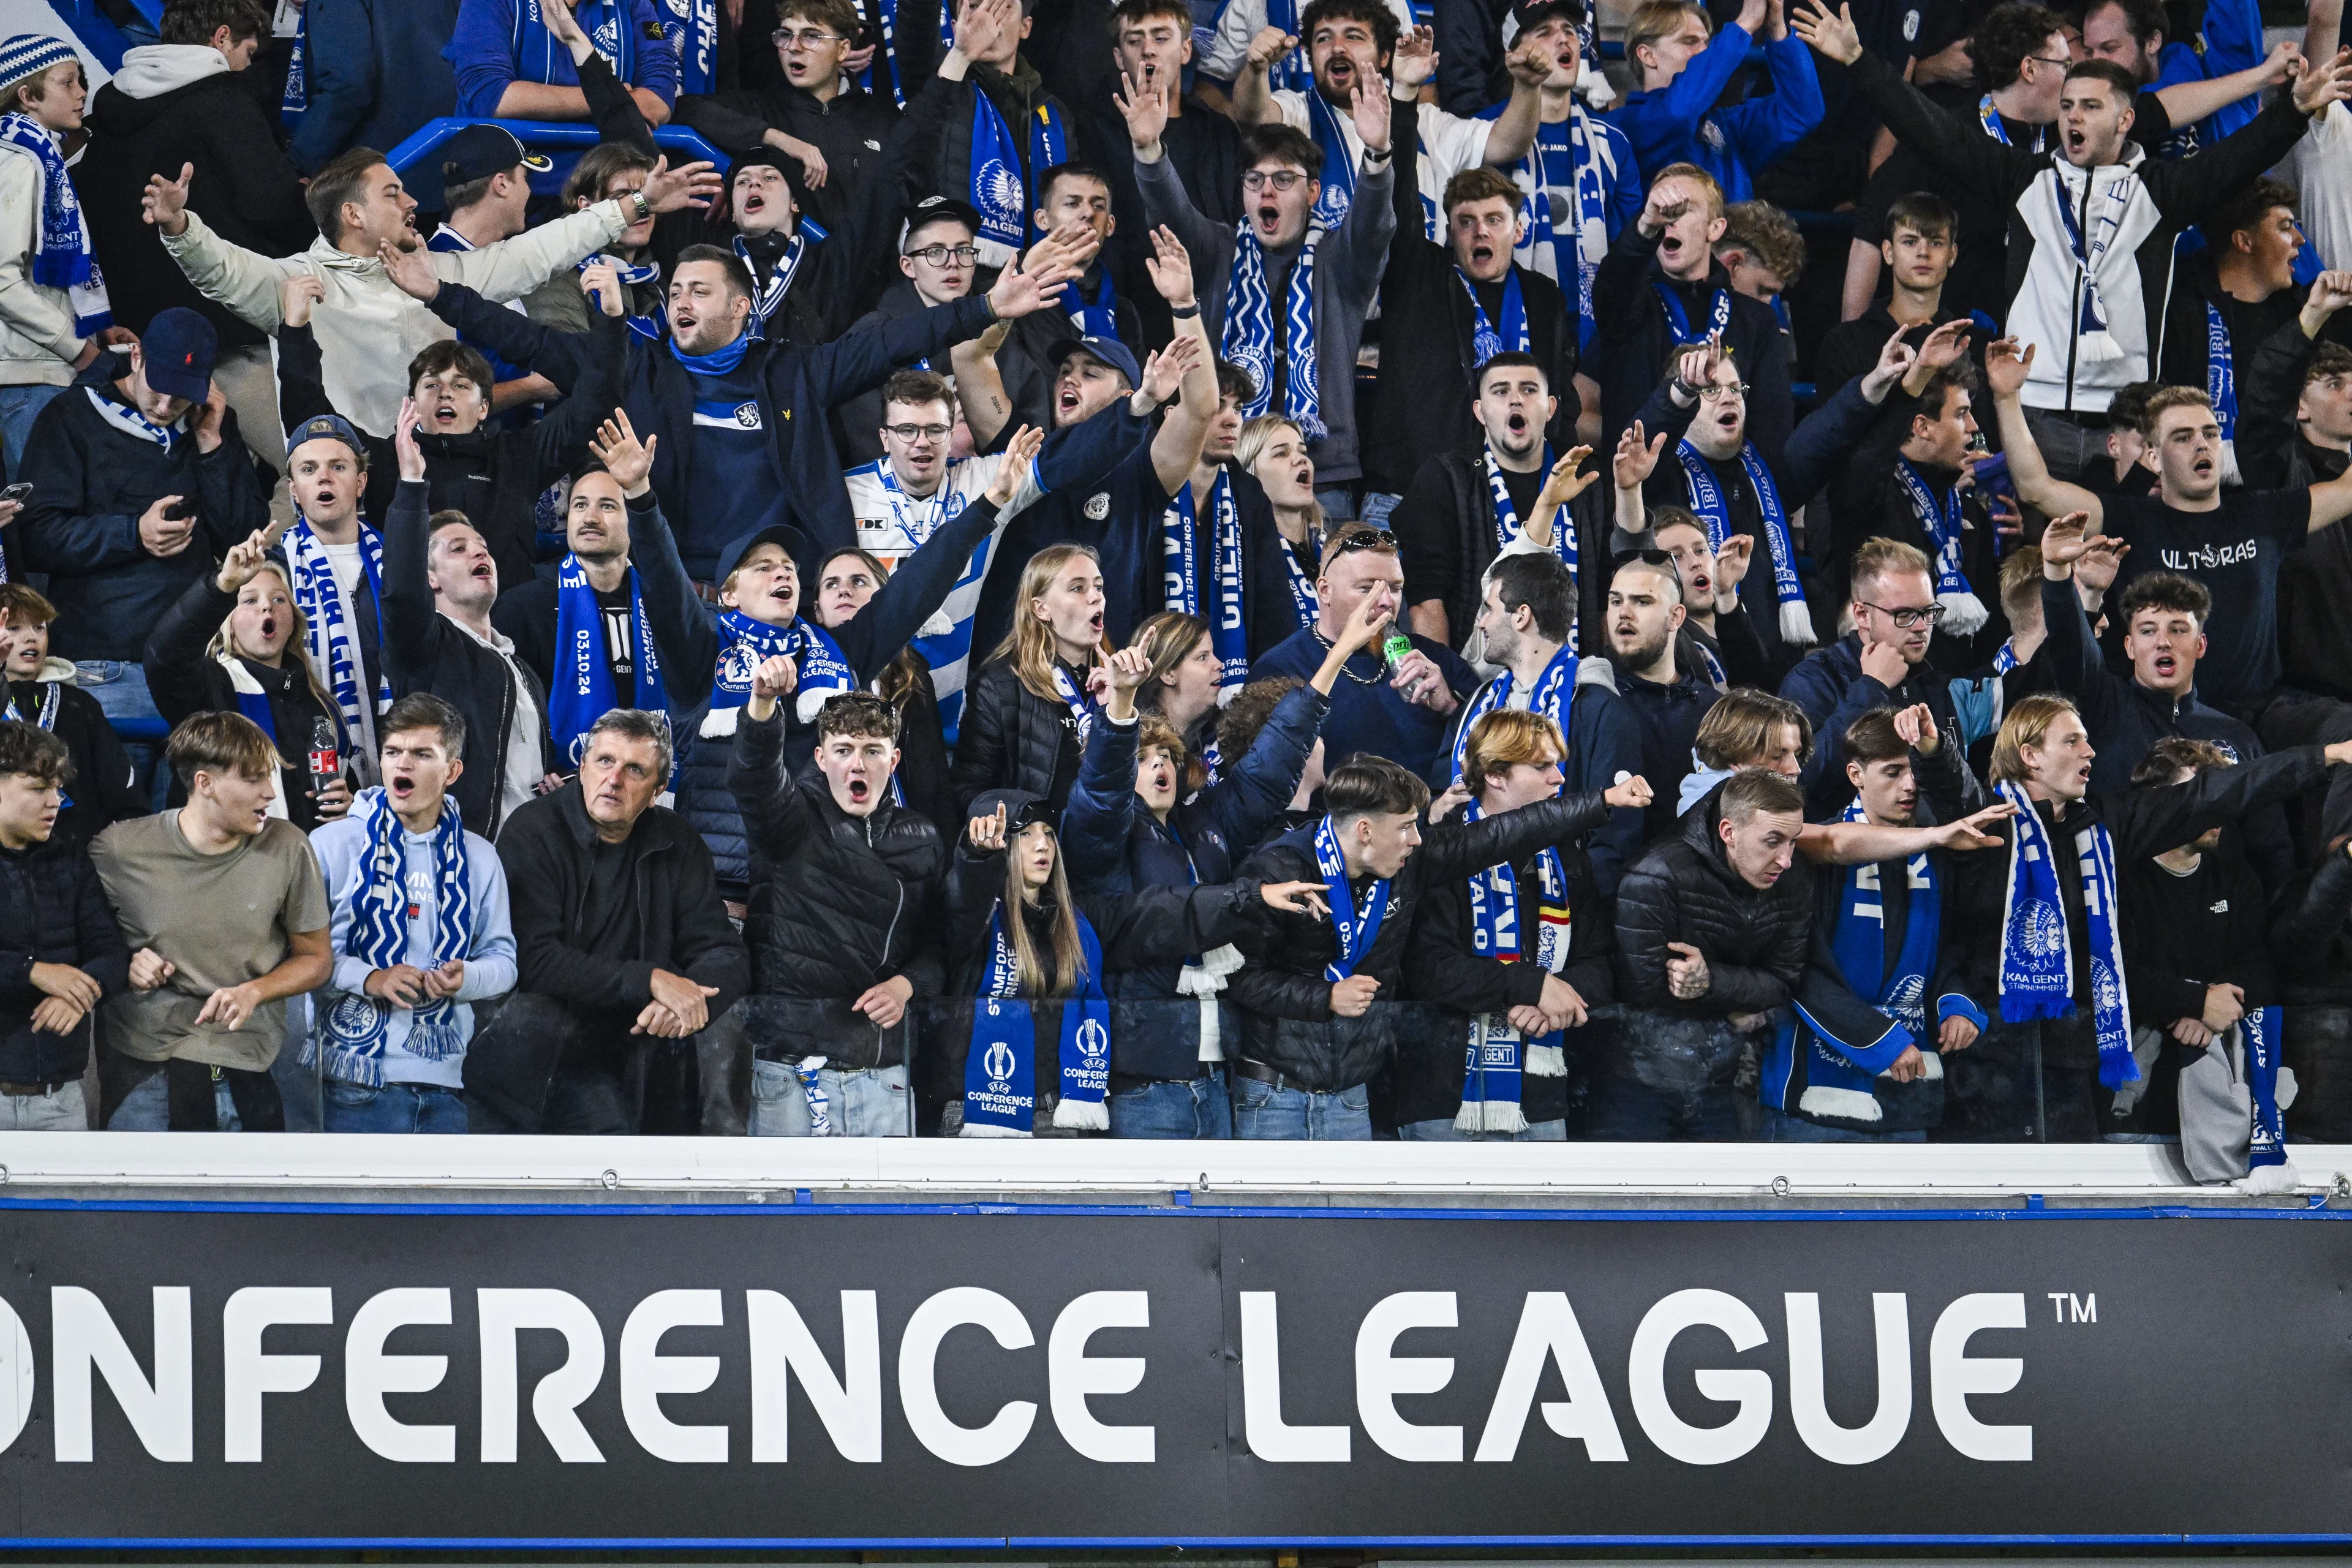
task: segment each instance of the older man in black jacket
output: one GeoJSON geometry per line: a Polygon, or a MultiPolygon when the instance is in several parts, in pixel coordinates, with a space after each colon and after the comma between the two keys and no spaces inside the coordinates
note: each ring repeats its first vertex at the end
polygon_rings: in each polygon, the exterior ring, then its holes
{"type": "Polygon", "coordinates": [[[747,957],[719,898],[709,852],[680,816],[652,803],[669,777],[673,753],[666,717],[635,710],[614,710],[589,730],[578,778],[517,812],[498,841],[509,881],[520,975],[515,993],[493,1022],[478,1030],[466,1057],[465,1079],[471,1131],[576,1133],[690,1132],[698,1130],[697,1038],[744,990],[747,957]]]}
{"type": "Polygon", "coordinates": [[[909,1136],[912,1131],[908,1084],[909,1016],[919,1001],[938,995],[945,980],[938,910],[949,853],[935,825],[893,800],[892,777],[898,761],[898,710],[885,699],[858,691],[833,697],[817,714],[816,776],[793,779],[782,766],[785,724],[779,702],[797,680],[789,659],[764,662],[734,733],[727,783],[742,814],[753,869],[745,933],[751,952],[752,986],[737,1023],[751,1049],[750,1133],[755,1136],[909,1136]]]}
{"type": "Polygon", "coordinates": [[[1227,994],[1244,1015],[1240,1059],[1232,1061],[1236,1138],[1370,1140],[1369,1085],[1397,1052],[1398,1008],[1373,1006],[1381,994],[1397,995],[1409,938],[1427,889],[1598,828],[1612,806],[1647,804],[1647,786],[1635,778],[1611,789],[1549,799],[1477,822],[1444,822],[1422,830],[1429,793],[1420,778],[1392,761],[1360,754],[1334,771],[1323,787],[1328,816],[1278,838],[1243,865],[1239,877],[1271,883],[1302,880],[1326,883],[1330,918],[1274,913],[1242,947],[1246,963],[1231,979],[1227,994]]]}

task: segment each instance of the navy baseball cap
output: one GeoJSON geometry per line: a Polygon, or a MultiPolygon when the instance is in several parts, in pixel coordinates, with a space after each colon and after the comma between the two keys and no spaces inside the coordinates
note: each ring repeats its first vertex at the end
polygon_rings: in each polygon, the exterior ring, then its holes
{"type": "Polygon", "coordinates": [[[443,143],[441,170],[446,185],[461,185],[510,170],[520,164],[532,174],[546,174],[554,167],[548,157],[529,153],[520,141],[505,127],[492,123],[475,123],[456,133],[443,143]]]}
{"type": "Polygon", "coordinates": [[[1507,48],[1512,46],[1517,37],[1555,18],[1562,18],[1580,30],[1585,26],[1587,13],[1584,6],[1576,0],[1521,0],[1507,15],[1500,31],[1501,40],[1507,48]]]}
{"type": "Polygon", "coordinates": [[[1067,338],[1054,344],[1049,356],[1057,372],[1063,361],[1072,354],[1083,352],[1122,374],[1131,390],[1140,385],[1141,370],[1132,352],[1118,339],[1096,336],[1067,338]]]}
{"type": "Polygon", "coordinates": [[[287,445],[287,456],[290,458],[297,448],[313,439],[329,439],[342,442],[357,456],[365,458],[366,448],[362,437],[346,419],[332,414],[322,414],[309,418],[289,434],[287,445]]]}
{"type": "Polygon", "coordinates": [[[195,403],[203,402],[208,395],[217,348],[217,335],[212,324],[193,310],[176,306],[155,314],[140,341],[147,384],[157,393],[195,403]]]}
{"type": "Polygon", "coordinates": [[[901,250],[919,229],[930,223],[950,220],[963,224],[975,237],[982,232],[982,221],[978,210],[967,202],[950,196],[935,195],[922,199],[909,211],[902,237],[901,250]]]}
{"type": "Polygon", "coordinates": [[[716,581],[722,583],[738,569],[744,558],[761,544],[778,544],[797,563],[810,557],[811,550],[807,538],[799,529],[787,524],[773,524],[757,531],[728,545],[722,552],[719,561],[716,581]]]}

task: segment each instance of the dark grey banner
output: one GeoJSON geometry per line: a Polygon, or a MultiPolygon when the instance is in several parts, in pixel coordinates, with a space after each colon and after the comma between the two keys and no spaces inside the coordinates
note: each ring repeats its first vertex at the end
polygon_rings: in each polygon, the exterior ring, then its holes
{"type": "Polygon", "coordinates": [[[2267,1217],[1476,1216],[880,1209],[276,1211],[0,1206],[0,1430],[17,1542],[915,1544],[2313,1537],[2352,1533],[2352,1231],[2328,1214],[2267,1217]]]}

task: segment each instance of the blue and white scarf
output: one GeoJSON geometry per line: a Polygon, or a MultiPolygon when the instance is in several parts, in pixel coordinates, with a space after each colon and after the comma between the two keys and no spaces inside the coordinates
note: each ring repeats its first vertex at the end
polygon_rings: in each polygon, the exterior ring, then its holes
{"type": "MultiPolygon", "coordinates": [[[[2054,201],[2073,254],[2082,270],[2074,353],[2078,363],[2096,363],[2123,358],[2127,351],[2111,335],[2111,319],[2098,280],[2139,184],[2136,167],[2140,154],[2137,147],[2127,147],[2128,163],[2096,195],[2090,231],[2087,236],[2074,209],[2066,180],[2061,178],[2052,181],[2054,201]]],[[[2085,171],[2085,181],[2097,182],[2100,171],[2085,171]]]]}
{"type": "Polygon", "coordinates": [[[308,18],[307,5],[297,7],[289,65],[280,102],[280,124],[290,134],[299,125],[308,108],[307,76],[308,18]]]}
{"type": "MultiPolygon", "coordinates": [[[[1454,1124],[1459,1131],[1517,1134],[1528,1126],[1521,1106],[1522,1076],[1565,1077],[1564,1030],[1527,1038],[1501,1015],[1481,1014],[1470,1020],[1463,1099],[1454,1124]]],[[[1507,863],[1486,868],[1467,878],[1474,951],[1477,956],[1506,963],[1518,963],[1528,954],[1516,870],[1507,863]]],[[[1535,963],[1549,974],[1562,973],[1570,953],[1571,930],[1564,862],[1556,847],[1546,846],[1535,859],[1539,886],[1535,963]]],[[[1475,822],[1481,813],[1475,798],[1465,806],[1465,822],[1475,822]]]]}
{"type": "MultiPolygon", "coordinates": [[[[618,705],[607,648],[604,612],[585,569],[575,555],[567,553],[557,569],[556,666],[548,696],[550,729],[557,752],[575,768],[581,763],[585,737],[598,719],[618,705]]],[[[630,620],[635,635],[635,708],[656,712],[667,711],[667,698],[657,649],[643,604],[641,579],[633,567],[627,572],[631,595],[630,620]]]]}
{"type": "Polygon", "coordinates": [[[1109,268],[1099,268],[1099,281],[1095,299],[1088,300],[1082,292],[1078,279],[1074,279],[1063,287],[1055,306],[1072,318],[1079,336],[1118,340],[1118,307],[1109,268]]]}
{"type": "MultiPolygon", "coordinates": [[[[797,664],[796,696],[818,690],[845,692],[858,689],[858,679],[829,633],[805,617],[797,617],[788,626],[777,627],[730,608],[717,617],[721,646],[709,700],[709,718],[726,717],[718,732],[732,733],[732,717],[751,698],[753,675],[764,660],[776,657],[792,657],[797,664]]],[[[705,735],[715,732],[706,726],[705,735]]]]}
{"type": "Polygon", "coordinates": [[[1532,342],[1517,270],[1515,266],[1505,273],[1501,304],[1502,321],[1499,330],[1490,321],[1473,280],[1456,266],[1455,269],[1473,310],[1473,359],[1474,370],[1502,352],[1530,353],[1532,342]]]}
{"type": "MultiPolygon", "coordinates": [[[[1269,66],[1268,78],[1270,89],[1313,92],[1313,79],[1307,49],[1303,38],[1300,46],[1276,59],[1269,66]]],[[[1265,26],[1280,28],[1286,37],[1301,37],[1301,18],[1298,0],[1265,0],[1265,26]]]]}
{"type": "Polygon", "coordinates": [[[1595,328],[1592,301],[1592,283],[1610,244],[1607,212],[1608,184],[1616,168],[1603,168],[1605,139],[1589,132],[1582,108],[1573,108],[1567,121],[1538,124],[1536,150],[1518,167],[1530,169],[1535,190],[1529,205],[1531,217],[1517,253],[1519,263],[1547,273],[1565,287],[1572,271],[1579,317],[1579,350],[1588,347],[1595,328]],[[1553,191],[1568,191],[1573,203],[1574,225],[1563,233],[1556,228],[1553,213],[1553,191]]]}
{"type": "Polygon", "coordinates": [[[1391,882],[1385,879],[1375,879],[1360,916],[1356,907],[1345,859],[1339,843],[1331,816],[1328,814],[1317,824],[1313,842],[1319,875],[1327,884],[1326,895],[1338,948],[1337,956],[1324,967],[1325,979],[1335,983],[1349,978],[1372,950],[1386,915],[1391,894],[1391,882]]]}
{"type": "Polygon", "coordinates": [[[19,710],[11,683],[0,679],[0,692],[6,692],[5,710],[0,710],[0,719],[19,722],[32,722],[42,731],[53,732],[61,700],[62,681],[44,680],[33,682],[42,689],[41,704],[35,716],[28,721],[19,710]]]}
{"type": "Polygon", "coordinates": [[[767,276],[762,278],[752,260],[747,240],[739,234],[734,240],[734,251],[756,280],[746,336],[765,336],[767,325],[782,306],[811,243],[821,243],[828,237],[827,231],[804,216],[797,221],[793,236],[767,276]]]}
{"type": "Polygon", "coordinates": [[[2232,338],[2227,322],[2217,307],[2209,300],[2205,304],[2208,353],[2207,391],[2225,445],[2232,443],[2239,415],[2239,399],[2235,377],[2232,338]]]}
{"type": "Polygon", "coordinates": [[[1198,553],[1197,517],[1192,483],[1185,481],[1162,516],[1163,609],[1200,616],[1209,623],[1212,645],[1221,662],[1220,689],[1236,688],[1246,682],[1249,665],[1244,604],[1244,540],[1230,474],[1220,468],[1211,492],[1212,515],[1210,593],[1203,595],[1198,553]]]}
{"type": "MultiPolygon", "coordinates": [[[[353,893],[348,952],[377,970],[408,963],[411,907],[407,891],[405,831],[381,786],[362,791],[352,808],[368,834],[353,893]]],[[[471,945],[472,909],[467,850],[461,813],[454,797],[446,797],[432,844],[435,909],[432,968],[466,960],[471,945]]],[[[393,1003],[356,992],[341,997],[326,1013],[320,1026],[327,1075],[344,1081],[380,1087],[393,1003]]],[[[404,1049],[427,1060],[445,1060],[463,1053],[467,1044],[465,1019],[455,998],[436,998],[415,1010],[404,1049]]]]}
{"type": "Polygon", "coordinates": [[[1316,251],[1323,231],[1310,228],[1288,274],[1283,310],[1284,335],[1278,340],[1264,250],[1250,226],[1244,224],[1238,230],[1235,252],[1228,278],[1220,353],[1249,374],[1255,391],[1241,411],[1245,420],[1273,410],[1297,422],[1309,443],[1323,440],[1328,430],[1320,416],[1314,286],[1316,251]],[[1277,354],[1286,347],[1287,372],[1279,407],[1274,405],[1272,379],[1277,354]]]}
{"type": "MultiPolygon", "coordinates": [[[[367,691],[364,654],[344,613],[344,599],[334,576],[331,560],[307,519],[301,519],[284,535],[283,547],[289,567],[293,597],[305,621],[305,656],[335,702],[343,731],[364,754],[374,752],[374,716],[390,706],[393,697],[388,679],[380,668],[375,689],[367,691]]],[[[367,585],[378,606],[380,626],[383,602],[383,549],[381,534],[362,524],[359,530],[360,556],[367,585]]]]}
{"type": "MultiPolygon", "coordinates": [[[[1997,788],[2014,808],[2000,959],[2000,998],[2002,1019],[2012,1023],[2074,1016],[2077,986],[2053,839],[2022,786],[2005,780],[1997,788]]],[[[2118,886],[2111,836],[2104,824],[2095,822],[2074,835],[2074,851],[2080,864],[2092,972],[2089,989],[2095,1026],[2099,1080],[2110,1089],[2140,1078],[2134,1054],[2116,900],[2118,886]]]]}
{"type": "MultiPolygon", "coordinates": [[[[1005,928],[1006,914],[1001,900],[990,921],[991,956],[974,1011],[965,1076],[963,1135],[976,1137],[1034,1137],[1036,1089],[1034,1003],[1021,999],[1017,962],[1005,928]]],[[[1105,1103],[1110,1060],[1110,1009],[1101,984],[1103,962],[1099,941],[1084,913],[1074,911],[1084,967],[1073,994],[1062,1003],[1057,1068],[1059,1101],[1051,1122],[1055,1127],[1100,1131],[1109,1127],[1105,1103]]]]}
{"type": "Polygon", "coordinates": [[[2015,648],[2013,637],[2004,642],[1995,652],[1991,662],[1992,675],[1997,679],[2018,668],[2021,662],[2015,648]]]}
{"type": "Polygon", "coordinates": [[[112,325],[110,306],[82,210],[63,154],[51,132],[26,114],[15,112],[0,115],[0,146],[34,159],[42,171],[30,279],[36,285],[66,291],[75,316],[75,335],[87,339],[112,325]]]}
{"type": "Polygon", "coordinates": [[[1072,727],[1079,752],[1083,753],[1097,714],[1093,698],[1083,684],[1074,677],[1069,669],[1057,662],[1053,665],[1053,678],[1056,691],[1072,716],[1072,727]]]}
{"type": "Polygon", "coordinates": [[[1732,314],[1732,296],[1728,288],[1717,288],[1712,300],[1706,326],[1694,331],[1677,287],[1662,275],[1653,273],[1651,284],[1664,310],[1675,348],[1680,349],[1704,343],[1710,338],[1727,332],[1732,314]]]}
{"type": "Polygon", "coordinates": [[[1279,539],[1277,542],[1299,629],[1317,625],[1319,619],[1319,595],[1316,586],[1317,577],[1301,565],[1297,552],[1286,539],[1279,539]]]}
{"type": "Polygon", "coordinates": [[[161,447],[168,453],[178,439],[186,435],[187,415],[169,425],[159,425],[148,419],[134,406],[105,396],[95,386],[85,386],[85,393],[100,416],[119,433],[161,447]]]}
{"type": "MultiPolygon", "coordinates": [[[[560,81],[559,72],[574,73],[569,46],[556,37],[544,24],[540,0],[513,0],[513,21],[510,42],[517,79],[544,83],[560,81]]],[[[621,83],[633,83],[637,39],[628,16],[629,0],[574,0],[572,16],[596,53],[605,59],[621,83]]]]}
{"type": "MultiPolygon", "coordinates": [[[[2002,119],[1994,108],[1991,94],[1987,94],[1980,98],[1978,112],[1980,125],[1989,137],[2005,146],[2013,145],[2002,119]]],[[[2030,151],[2039,153],[2044,151],[2048,127],[2037,124],[2030,151]]]]}
{"type": "Polygon", "coordinates": [[[2249,1153],[2249,1167],[2283,1164],[2286,1162],[2282,1115],[2276,1100],[2277,1081],[2282,1058],[2282,1008],[2273,1005],[2245,1010],[2240,1026],[2253,1112],[2249,1153]]]}
{"type": "Polygon", "coordinates": [[[718,0],[663,0],[671,19],[662,23],[663,31],[677,57],[678,94],[709,94],[718,90],[718,0]]]}
{"type": "MultiPolygon", "coordinates": [[[[1522,537],[1526,528],[1518,518],[1491,440],[1486,443],[1485,466],[1495,510],[1498,552],[1522,537]]],[[[1567,566],[1572,579],[1577,576],[1579,563],[1577,529],[1568,503],[1559,504],[1551,520],[1551,552],[1567,566]]],[[[1541,472],[1548,477],[1556,459],[1551,444],[1547,440],[1543,449],[1541,472]]]]}
{"type": "MultiPolygon", "coordinates": [[[[1012,131],[986,91],[976,81],[972,85],[974,106],[968,165],[970,203],[982,216],[980,265],[1002,267],[1009,262],[1035,235],[1019,151],[1012,131]]],[[[1071,141],[1056,107],[1049,103],[1037,106],[1028,130],[1031,178],[1068,160],[1071,141]]]]}
{"type": "MultiPolygon", "coordinates": [[[[590,268],[603,262],[612,265],[618,283],[631,289],[658,281],[662,269],[657,260],[634,264],[610,253],[593,252],[575,264],[574,271],[583,274],[590,268]]],[[[634,331],[656,341],[667,333],[666,304],[657,299],[649,314],[630,317],[627,323],[634,331]]],[[[586,296],[594,310],[603,310],[600,290],[585,289],[586,296]]],[[[435,237],[454,232],[445,226],[435,237]]]]}
{"type": "MultiPolygon", "coordinates": [[[[895,107],[903,112],[908,104],[896,46],[897,0],[878,0],[879,42],[866,68],[859,75],[860,86],[869,93],[877,92],[877,72],[883,72],[895,107]]],[[[941,0],[941,33],[951,34],[951,0],[941,0]]]]}
{"type": "MultiPolygon", "coordinates": [[[[1923,853],[1902,861],[1905,875],[1899,893],[1907,902],[1904,943],[1891,970],[1885,952],[1885,902],[1890,893],[1879,862],[1854,866],[1845,875],[1847,895],[1830,937],[1839,974],[1858,997],[1885,1017],[1903,1026],[1916,1042],[1928,1039],[1927,994],[1941,941],[1941,895],[1932,858],[1923,853]]],[[[1850,823],[1866,823],[1867,814],[1859,798],[1848,804],[1841,820],[1850,823]]]]}
{"type": "Polygon", "coordinates": [[[1345,125],[1339,114],[1312,85],[1303,90],[1311,136],[1323,154],[1319,193],[1309,220],[1313,226],[1327,229],[1339,227],[1352,205],[1358,173],[1345,125]]]}
{"type": "MultiPolygon", "coordinates": [[[[1538,678],[1528,697],[1528,710],[1553,720],[1571,746],[1570,728],[1575,679],[1580,660],[1572,647],[1561,647],[1538,678]]],[[[1454,737],[1448,782],[1462,777],[1473,729],[1486,715],[1509,708],[1515,683],[1514,674],[1507,668],[1482,685],[1464,711],[1454,737]]],[[[1563,772],[1570,765],[1569,756],[1561,759],[1563,772]]]]}
{"type": "Polygon", "coordinates": [[[1915,464],[1897,455],[1896,476],[1905,489],[1914,511],[1933,545],[1937,599],[1946,609],[1945,626],[1953,636],[1970,637],[1989,622],[1989,611],[1970,586],[1963,572],[1961,552],[1964,523],[1961,495],[1957,486],[1948,487],[1940,501],[1915,464]]]}
{"type": "MultiPolygon", "coordinates": [[[[1756,496],[1773,571],[1781,640],[1793,646],[1808,646],[1816,639],[1801,581],[1784,510],[1772,476],[1750,442],[1743,444],[1738,459],[1756,496]]],[[[1717,479],[1708,461],[1686,437],[1676,447],[1676,457],[1687,478],[1691,510],[1706,529],[1710,551],[1719,552],[1730,531],[1729,496],[1717,479]]]]}

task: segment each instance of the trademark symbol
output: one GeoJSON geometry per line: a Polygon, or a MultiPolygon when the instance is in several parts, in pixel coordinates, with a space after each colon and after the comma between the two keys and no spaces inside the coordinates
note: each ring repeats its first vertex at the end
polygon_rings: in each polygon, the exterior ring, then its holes
{"type": "Polygon", "coordinates": [[[2095,1292],[2077,1297],[2070,1292],[2053,1291],[2046,1293],[2053,1307],[2053,1321],[2058,1322],[2094,1323],[2097,1321],[2095,1292]]]}

